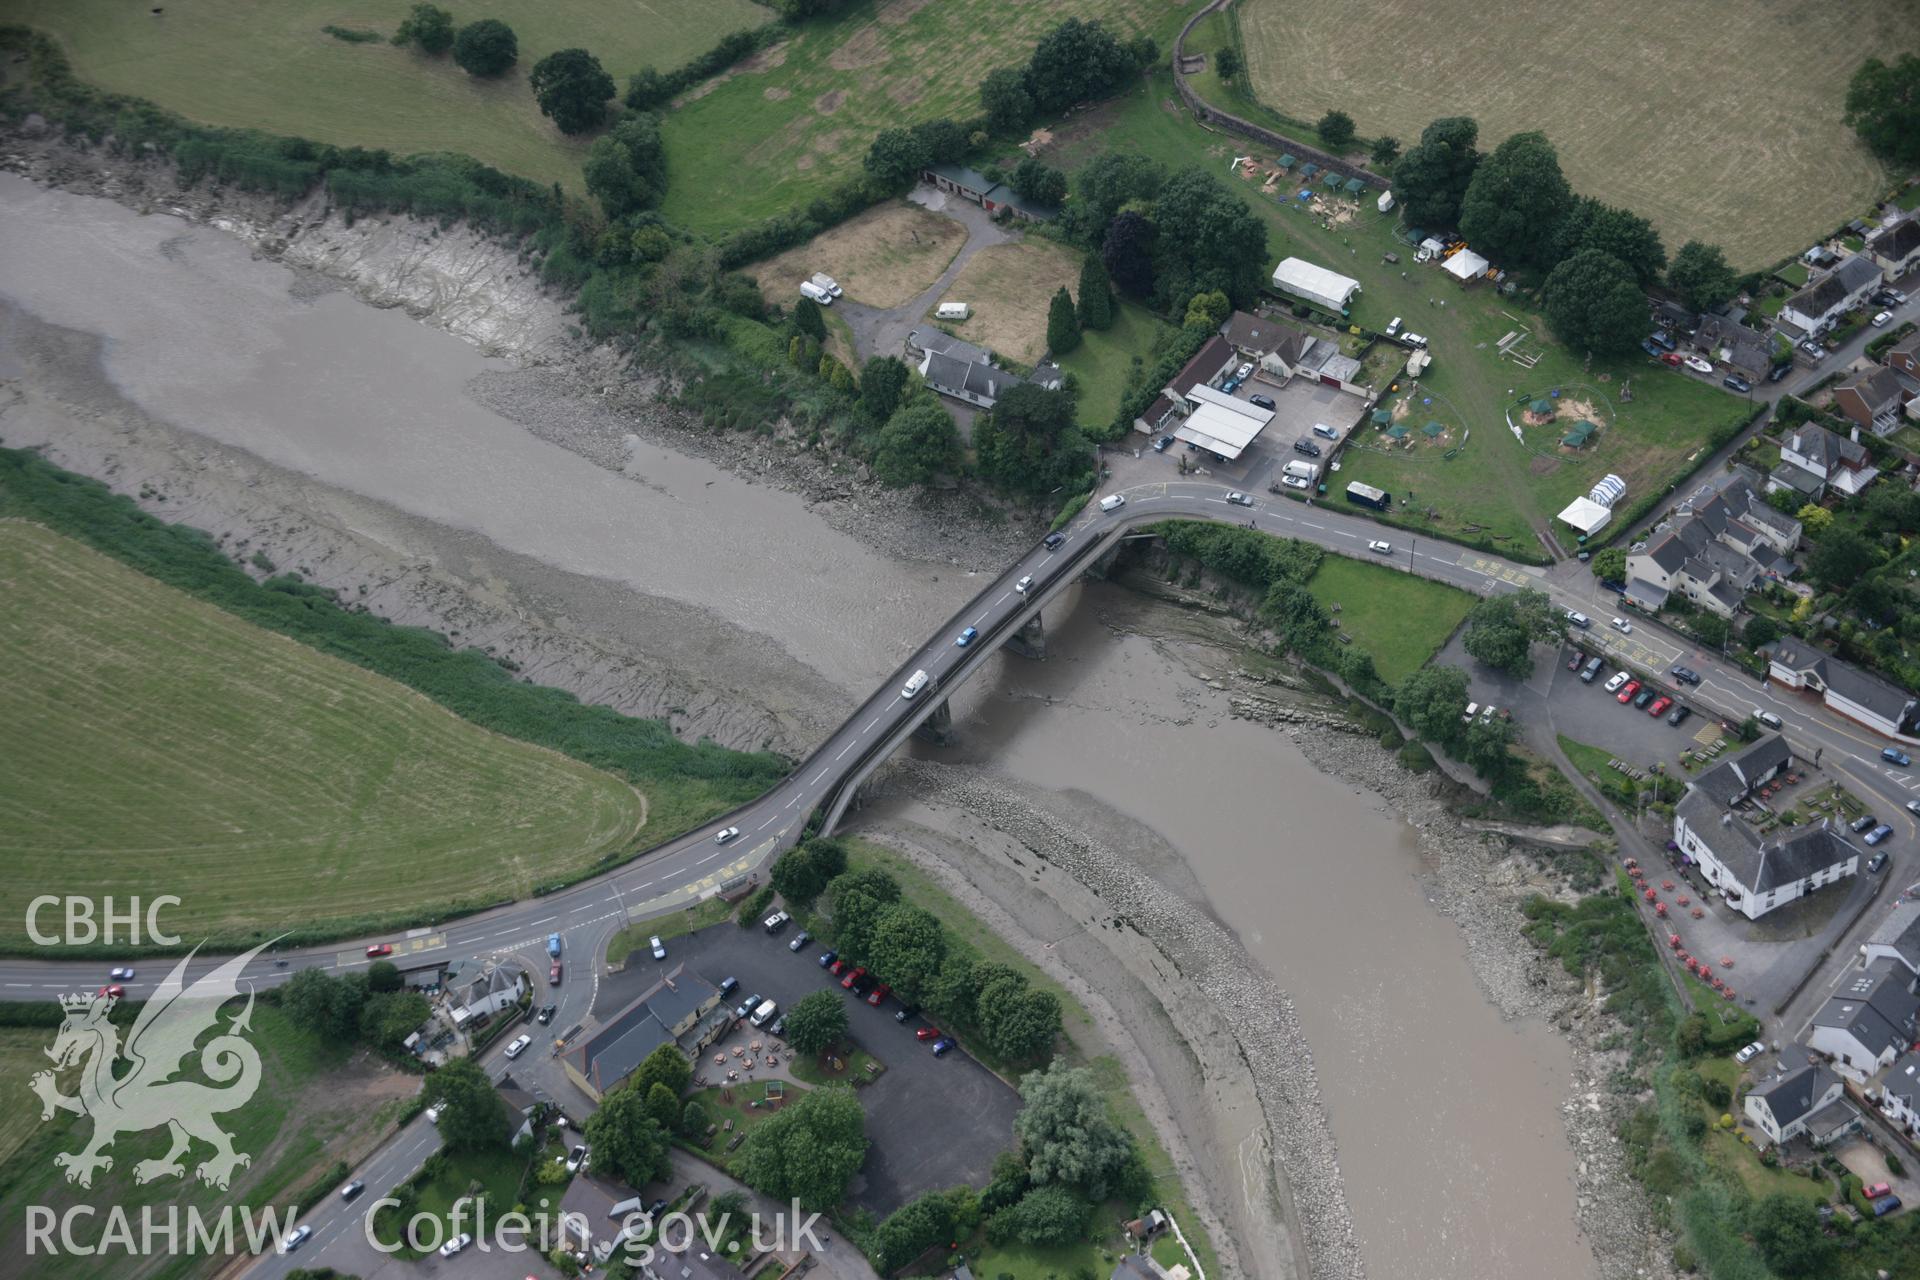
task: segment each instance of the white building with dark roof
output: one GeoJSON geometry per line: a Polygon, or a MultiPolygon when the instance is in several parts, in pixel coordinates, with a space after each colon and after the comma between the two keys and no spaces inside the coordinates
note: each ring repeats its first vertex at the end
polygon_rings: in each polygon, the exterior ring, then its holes
{"type": "Polygon", "coordinates": [[[1881,268],[1887,280],[1897,280],[1920,265],[1920,220],[1910,214],[1873,232],[1865,238],[1865,253],[1881,268]]]}
{"type": "Polygon", "coordinates": [[[1790,636],[1759,649],[1768,658],[1770,678],[1788,687],[1820,692],[1827,707],[1840,715],[1871,728],[1884,735],[1920,745],[1920,700],[1915,694],[1790,636]]]}
{"type": "Polygon", "coordinates": [[[1643,550],[1629,555],[1627,599],[1638,607],[1657,611],[1675,593],[1723,617],[1732,618],[1746,594],[1765,581],[1790,577],[1796,569],[1788,555],[1800,544],[1801,523],[1772,509],[1743,477],[1733,476],[1727,482],[1704,485],[1676,509],[1672,518],[1656,529],[1643,550]]]}
{"type": "Polygon", "coordinates": [[[1913,994],[1914,975],[1897,961],[1882,959],[1852,973],[1814,1016],[1806,1042],[1810,1048],[1832,1057],[1835,1071],[1856,1082],[1864,1082],[1910,1049],[1920,1028],[1920,998],[1913,994]]]}
{"type": "Polygon", "coordinates": [[[1823,333],[1834,326],[1850,311],[1862,305],[1883,282],[1881,267],[1864,253],[1844,258],[1832,269],[1789,298],[1779,313],[1778,325],[1794,339],[1823,333]]]}
{"type": "Polygon", "coordinates": [[[1920,1128],[1920,1051],[1910,1050],[1896,1059],[1878,1082],[1878,1100],[1881,1111],[1891,1122],[1910,1133],[1920,1128]]]}
{"type": "Polygon", "coordinates": [[[1674,841],[1699,867],[1703,877],[1733,909],[1753,919],[1858,872],[1859,851],[1825,820],[1811,826],[1759,830],[1764,813],[1753,805],[1754,790],[1786,770],[1791,758],[1785,739],[1769,734],[1743,752],[1720,763],[1690,781],[1674,812],[1674,841]]]}
{"type": "Polygon", "coordinates": [[[1868,967],[1881,960],[1897,961],[1916,977],[1920,977],[1920,897],[1903,897],[1886,915],[1862,948],[1862,963],[1868,967]]]}
{"type": "MultiPolygon", "coordinates": [[[[1763,1148],[1819,1132],[1831,1138],[1838,1122],[1844,1126],[1844,1115],[1829,1117],[1821,1114],[1837,1104],[1844,1107],[1844,1083],[1834,1071],[1819,1063],[1807,1062],[1788,1066],[1756,1084],[1746,1095],[1742,1106],[1746,1117],[1758,1129],[1765,1140],[1756,1143],[1763,1148]],[[1816,1131],[1812,1122],[1817,1118],[1821,1122],[1816,1131]]],[[[1851,1119],[1856,1126],[1860,1119],[1855,1111],[1851,1119]]]]}
{"type": "MultiPolygon", "coordinates": [[[[567,1076],[597,1102],[630,1075],[653,1051],[699,1029],[708,1041],[727,1024],[702,1018],[721,1003],[717,987],[677,965],[635,1001],[574,1043],[562,1059],[567,1076]]],[[[691,1054],[705,1047],[705,1042],[680,1046],[691,1054]]]]}
{"type": "MultiPolygon", "coordinates": [[[[1879,475],[1866,448],[1857,442],[1814,423],[1804,423],[1792,430],[1781,446],[1781,469],[1794,468],[1850,496],[1858,494],[1879,475]]],[[[1789,482],[1777,474],[1769,478],[1769,491],[1788,487],[1804,493],[1802,485],[1789,482]]]]}

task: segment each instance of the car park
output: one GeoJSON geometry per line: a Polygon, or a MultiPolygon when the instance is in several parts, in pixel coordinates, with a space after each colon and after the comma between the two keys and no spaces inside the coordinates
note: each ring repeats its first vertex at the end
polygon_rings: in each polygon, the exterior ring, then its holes
{"type": "Polygon", "coordinates": [[[763,997],[757,993],[752,993],[734,1007],[734,1016],[738,1018],[747,1018],[762,1003],[763,997]]]}
{"type": "Polygon", "coordinates": [[[1688,369],[1696,373],[1709,376],[1713,371],[1712,363],[1698,356],[1688,355],[1683,362],[1688,369]]]}
{"type": "Polygon", "coordinates": [[[393,952],[392,944],[375,944],[367,948],[365,953],[368,958],[380,958],[390,956],[393,952]]]}
{"type": "Polygon", "coordinates": [[[1677,727],[1692,714],[1692,709],[1682,703],[1675,706],[1667,718],[1668,725],[1677,727]]]}
{"type": "Polygon", "coordinates": [[[1623,705],[1629,702],[1637,695],[1641,688],[1640,681],[1630,679],[1620,690],[1615,699],[1623,705]]]}
{"type": "Polygon", "coordinates": [[[536,1016],[536,1021],[541,1025],[550,1025],[557,1011],[557,1006],[550,1003],[541,1007],[536,1016]]]}
{"type": "Polygon", "coordinates": [[[449,1240],[441,1246],[438,1252],[444,1258],[450,1258],[458,1254],[472,1243],[472,1235],[463,1232],[449,1240]]]}
{"type": "Polygon", "coordinates": [[[1885,761],[1903,767],[1911,766],[1911,759],[1908,754],[1895,748],[1888,747],[1882,749],[1881,758],[1885,761]]]}
{"type": "Polygon", "coordinates": [[[1878,818],[1871,814],[1866,814],[1849,824],[1849,829],[1856,834],[1861,834],[1879,825],[1878,818]]]}
{"type": "Polygon", "coordinates": [[[1604,686],[1605,690],[1610,693],[1616,692],[1630,678],[1627,672],[1622,671],[1617,673],[1608,680],[1604,686]]]}
{"type": "Polygon", "coordinates": [[[526,1034],[522,1034],[509,1043],[505,1050],[505,1056],[509,1059],[515,1059],[523,1053],[532,1044],[532,1037],[526,1034]]]}
{"type": "Polygon", "coordinates": [[[955,640],[956,647],[964,648],[971,645],[978,635],[977,628],[968,625],[955,640]]]}
{"type": "Polygon", "coordinates": [[[1043,541],[1043,545],[1049,550],[1053,550],[1063,545],[1067,536],[1064,532],[1056,532],[1049,533],[1043,541]]]}
{"type": "Polygon", "coordinates": [[[1260,394],[1253,394],[1248,397],[1250,403],[1272,412],[1277,409],[1276,402],[1266,395],[1260,394]]]}
{"type": "Polygon", "coordinates": [[[934,1041],[931,1047],[934,1057],[941,1057],[952,1050],[955,1046],[955,1042],[951,1038],[942,1037],[934,1041]]]}
{"type": "Polygon", "coordinates": [[[788,944],[789,951],[797,953],[804,949],[812,940],[811,934],[803,930],[792,940],[788,944]]]}
{"type": "Polygon", "coordinates": [[[1154,442],[1153,447],[1156,452],[1164,452],[1172,445],[1174,438],[1170,435],[1163,435],[1154,442]]]}
{"type": "Polygon", "coordinates": [[[660,936],[656,935],[650,937],[649,942],[652,957],[656,960],[664,960],[667,956],[667,951],[660,936]]]}
{"type": "Polygon", "coordinates": [[[1734,1056],[1737,1063],[1744,1065],[1765,1051],[1765,1043],[1756,1041],[1737,1051],[1734,1056]]]}
{"type": "Polygon", "coordinates": [[[1783,728],[1783,722],[1776,714],[1755,707],[1752,712],[1752,717],[1768,727],[1777,730],[1783,728]]]}
{"type": "Polygon", "coordinates": [[[1647,709],[1649,716],[1657,718],[1664,715],[1673,704],[1673,700],[1669,697],[1663,695],[1654,699],[1647,709]]]}
{"type": "Polygon", "coordinates": [[[110,970],[110,978],[119,981],[132,981],[135,976],[135,970],[128,967],[115,967],[110,970]]]}
{"type": "Polygon", "coordinates": [[[301,1224],[286,1236],[279,1246],[279,1253],[290,1253],[295,1251],[313,1234],[311,1225],[301,1224]]]}
{"type": "Polygon", "coordinates": [[[1112,512],[1125,504],[1126,499],[1124,494],[1112,494],[1100,500],[1099,506],[1102,512],[1112,512]]]}
{"type": "Polygon", "coordinates": [[[715,843],[723,845],[738,837],[740,833],[738,826],[729,826],[716,833],[715,843]]]}
{"type": "Polygon", "coordinates": [[[1591,619],[1581,612],[1569,610],[1566,615],[1567,622],[1574,627],[1585,630],[1591,626],[1591,619]]]}
{"type": "Polygon", "coordinates": [[[1875,327],[1883,327],[1890,323],[1893,317],[1891,311],[1883,310],[1874,315],[1871,320],[1871,324],[1875,327]]]}
{"type": "Polygon", "coordinates": [[[1370,540],[1368,544],[1369,551],[1384,555],[1392,555],[1392,545],[1389,541],[1379,540],[1370,540]]]}
{"type": "Polygon", "coordinates": [[[873,1007],[879,1007],[890,993],[891,989],[886,983],[879,983],[866,998],[866,1002],[873,1007]]]}
{"type": "Polygon", "coordinates": [[[1868,846],[1876,846],[1892,835],[1893,831],[1890,825],[1882,824],[1866,834],[1863,839],[1868,846]]]}
{"type": "Polygon", "coordinates": [[[836,963],[838,958],[836,952],[831,949],[820,954],[817,959],[818,966],[824,969],[836,963]]]}
{"type": "Polygon", "coordinates": [[[341,1188],[340,1197],[343,1201],[352,1201],[366,1189],[363,1181],[357,1179],[349,1182],[341,1188]]]}
{"type": "Polygon", "coordinates": [[[1310,482],[1301,477],[1289,475],[1283,475],[1280,482],[1288,488],[1306,490],[1310,488],[1310,482]]]}
{"type": "Polygon", "coordinates": [[[1322,457],[1322,449],[1311,440],[1303,438],[1294,442],[1293,447],[1294,451],[1309,457],[1322,457]]]}
{"type": "Polygon", "coordinates": [[[1737,393],[1744,394],[1752,391],[1752,385],[1748,379],[1736,373],[1730,374],[1723,378],[1723,386],[1737,393]]]}
{"type": "Polygon", "coordinates": [[[1254,501],[1249,495],[1236,491],[1228,493],[1226,501],[1231,504],[1246,507],[1254,507],[1254,501]]]}
{"type": "Polygon", "coordinates": [[[1032,588],[1034,580],[1031,574],[1025,575],[1016,582],[1015,587],[1015,591],[1020,594],[1024,595],[1032,588]]]}
{"type": "Polygon", "coordinates": [[[548,981],[550,986],[557,986],[561,984],[563,976],[563,964],[555,961],[550,967],[548,981]]]}
{"type": "Polygon", "coordinates": [[[1867,871],[1872,874],[1879,874],[1889,862],[1889,855],[1883,851],[1872,855],[1867,864],[1867,871]]]}
{"type": "Polygon", "coordinates": [[[1610,626],[1614,629],[1622,634],[1631,634],[1632,630],[1632,625],[1623,618],[1616,616],[1610,619],[1610,626]]]}
{"type": "Polygon", "coordinates": [[[1670,673],[1675,680],[1691,685],[1698,685],[1701,681],[1701,677],[1695,672],[1689,668],[1681,665],[1677,665],[1672,668],[1670,673]]]}

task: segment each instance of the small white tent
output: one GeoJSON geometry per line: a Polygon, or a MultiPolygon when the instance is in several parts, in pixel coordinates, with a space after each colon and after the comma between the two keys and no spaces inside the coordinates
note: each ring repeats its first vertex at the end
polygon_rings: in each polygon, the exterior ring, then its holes
{"type": "Polygon", "coordinates": [[[1467,283],[1484,276],[1489,266],[1488,259],[1469,249],[1463,249],[1457,252],[1444,263],[1444,270],[1455,279],[1463,283],[1467,283]]]}
{"type": "Polygon", "coordinates": [[[1382,213],[1388,212],[1394,208],[1395,200],[1391,191],[1381,192],[1376,202],[1377,210],[1382,213]]]}

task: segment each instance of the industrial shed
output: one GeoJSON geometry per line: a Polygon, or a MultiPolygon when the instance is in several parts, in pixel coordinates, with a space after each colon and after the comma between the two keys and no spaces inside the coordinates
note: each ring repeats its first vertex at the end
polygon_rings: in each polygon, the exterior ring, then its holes
{"type": "Polygon", "coordinates": [[[1273,272],[1272,284],[1275,289],[1336,312],[1344,314],[1353,295],[1360,292],[1361,287],[1358,281],[1301,259],[1290,257],[1282,261],[1273,272]]]}

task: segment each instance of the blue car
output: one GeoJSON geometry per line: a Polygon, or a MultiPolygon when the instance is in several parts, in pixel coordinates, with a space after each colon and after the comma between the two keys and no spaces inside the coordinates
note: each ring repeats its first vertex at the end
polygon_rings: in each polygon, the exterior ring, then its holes
{"type": "Polygon", "coordinates": [[[1650,356],[1657,359],[1663,354],[1663,349],[1650,338],[1643,340],[1640,345],[1643,351],[1650,356]]]}
{"type": "Polygon", "coordinates": [[[977,637],[978,633],[976,627],[968,626],[956,639],[956,647],[967,648],[977,637]]]}
{"type": "Polygon", "coordinates": [[[824,969],[830,967],[837,958],[837,951],[829,950],[822,953],[818,956],[817,962],[820,967],[824,969]]]}
{"type": "Polygon", "coordinates": [[[547,950],[551,958],[558,958],[562,952],[561,935],[557,932],[549,935],[547,942],[547,950]]]}
{"type": "Polygon", "coordinates": [[[950,1038],[943,1036],[933,1042],[931,1049],[935,1057],[941,1057],[952,1050],[955,1046],[955,1042],[950,1038]]]}
{"type": "Polygon", "coordinates": [[[1881,758],[1890,763],[1903,767],[1911,766],[1911,759],[1907,754],[1897,749],[1889,747],[1884,749],[1881,753],[1881,758]]]}

